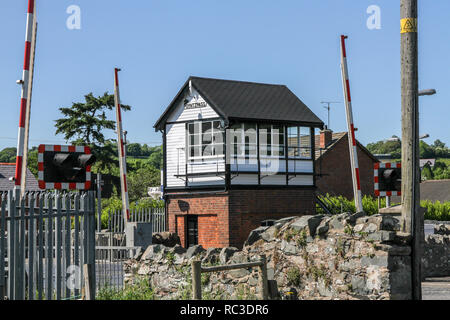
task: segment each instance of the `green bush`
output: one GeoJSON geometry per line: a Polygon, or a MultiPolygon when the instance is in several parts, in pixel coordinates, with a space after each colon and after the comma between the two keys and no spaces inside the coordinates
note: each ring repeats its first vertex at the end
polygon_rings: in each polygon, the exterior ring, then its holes
{"type": "MultiPolygon", "coordinates": [[[[428,209],[425,215],[425,219],[429,220],[446,221],[450,221],[450,202],[441,203],[438,201],[434,202],[427,200],[425,201],[421,201],[421,207],[428,209]]],[[[354,200],[349,200],[344,197],[340,196],[336,197],[332,197],[327,194],[327,196],[331,203],[329,207],[333,214],[338,214],[342,212],[342,209],[345,212],[356,212],[355,207],[354,200]]],[[[363,209],[367,214],[372,215],[378,213],[378,199],[368,196],[364,196],[362,199],[363,209]]],[[[381,208],[384,208],[386,205],[386,201],[385,197],[381,197],[381,208]]],[[[324,213],[323,209],[317,206],[317,213],[322,214],[324,213]]]]}
{"type": "MultiPolygon", "coordinates": [[[[101,218],[102,228],[104,229],[108,227],[108,223],[109,217],[112,213],[117,212],[122,210],[122,200],[117,197],[113,197],[108,199],[102,199],[102,213],[101,218]]],[[[130,202],[130,213],[133,214],[133,211],[137,211],[142,210],[154,208],[164,208],[164,202],[159,200],[155,200],[150,198],[143,198],[138,201],[130,202]]]]}
{"type": "Polygon", "coordinates": [[[427,209],[427,210],[425,214],[425,219],[428,220],[449,221],[450,221],[450,202],[441,203],[440,201],[433,202],[428,200],[425,200],[420,203],[422,208],[423,207],[427,209]]]}
{"type": "Polygon", "coordinates": [[[97,300],[154,300],[154,292],[151,287],[150,283],[148,279],[139,279],[135,284],[126,286],[124,289],[120,290],[115,289],[111,287],[105,287],[99,290],[97,294],[97,300]]]}

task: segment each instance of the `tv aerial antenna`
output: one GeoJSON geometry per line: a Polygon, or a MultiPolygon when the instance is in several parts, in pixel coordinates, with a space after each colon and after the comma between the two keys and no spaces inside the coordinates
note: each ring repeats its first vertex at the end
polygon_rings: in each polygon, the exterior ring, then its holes
{"type": "Polygon", "coordinates": [[[329,130],[330,126],[330,114],[331,104],[337,104],[342,102],[336,101],[321,101],[321,104],[325,104],[328,106],[323,106],[326,110],[327,108],[328,116],[328,122],[327,127],[329,130]]]}

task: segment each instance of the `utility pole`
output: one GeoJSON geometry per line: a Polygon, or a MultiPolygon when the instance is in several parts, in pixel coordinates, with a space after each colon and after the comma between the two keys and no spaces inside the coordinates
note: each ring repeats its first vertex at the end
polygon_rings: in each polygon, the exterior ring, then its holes
{"type": "Polygon", "coordinates": [[[123,140],[124,136],[122,127],[121,106],[119,87],[118,73],[121,69],[115,68],[114,73],[115,78],[114,89],[114,94],[116,110],[116,116],[117,130],[118,140],[117,138],[118,148],[119,162],[121,185],[121,189],[122,203],[124,219],[124,225],[126,225],[129,219],[129,200],[127,186],[127,174],[126,165],[124,144],[123,140]]]}
{"type": "Polygon", "coordinates": [[[328,114],[328,121],[327,128],[330,129],[330,105],[334,103],[335,105],[335,103],[339,103],[341,102],[329,101],[324,101],[320,102],[323,104],[327,104],[327,106],[323,106],[326,110],[327,108],[328,114]]]}
{"type": "Polygon", "coordinates": [[[418,98],[418,45],[417,22],[418,13],[417,6],[417,0],[400,0],[401,24],[401,91],[402,113],[402,231],[411,234],[412,255],[411,259],[412,269],[412,298],[415,300],[421,300],[421,242],[420,231],[423,226],[420,208],[420,192],[419,188],[420,184],[419,153],[419,121],[418,98]]]}
{"type": "Polygon", "coordinates": [[[96,180],[97,188],[97,232],[101,232],[101,225],[102,227],[101,221],[102,207],[101,203],[102,175],[99,171],[97,174],[97,182],[96,180]]]}

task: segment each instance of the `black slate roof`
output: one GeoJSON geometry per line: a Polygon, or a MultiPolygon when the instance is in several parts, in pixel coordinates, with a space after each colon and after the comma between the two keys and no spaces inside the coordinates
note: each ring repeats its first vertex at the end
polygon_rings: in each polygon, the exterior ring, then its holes
{"type": "Polygon", "coordinates": [[[199,93],[218,114],[227,120],[281,122],[302,124],[317,127],[322,127],[323,123],[303,102],[284,85],[279,85],[227,80],[196,77],[191,76],[161,117],[154,126],[157,130],[162,129],[166,120],[177,103],[183,98],[183,94],[187,89],[191,80],[193,86],[199,93]]]}
{"type": "MultiPolygon", "coordinates": [[[[11,190],[14,188],[14,181],[8,179],[15,176],[15,164],[6,164],[2,163],[0,166],[0,192],[3,192],[11,190]]],[[[26,180],[26,191],[43,191],[39,187],[37,180],[27,167],[26,180]]]]}

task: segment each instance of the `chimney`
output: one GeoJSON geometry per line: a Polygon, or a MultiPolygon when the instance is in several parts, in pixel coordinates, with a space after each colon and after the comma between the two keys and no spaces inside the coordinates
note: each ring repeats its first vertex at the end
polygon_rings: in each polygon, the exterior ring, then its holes
{"type": "Polygon", "coordinates": [[[329,130],[325,125],[325,129],[321,131],[320,132],[320,145],[319,143],[320,148],[324,149],[332,140],[332,130],[329,130]]]}

